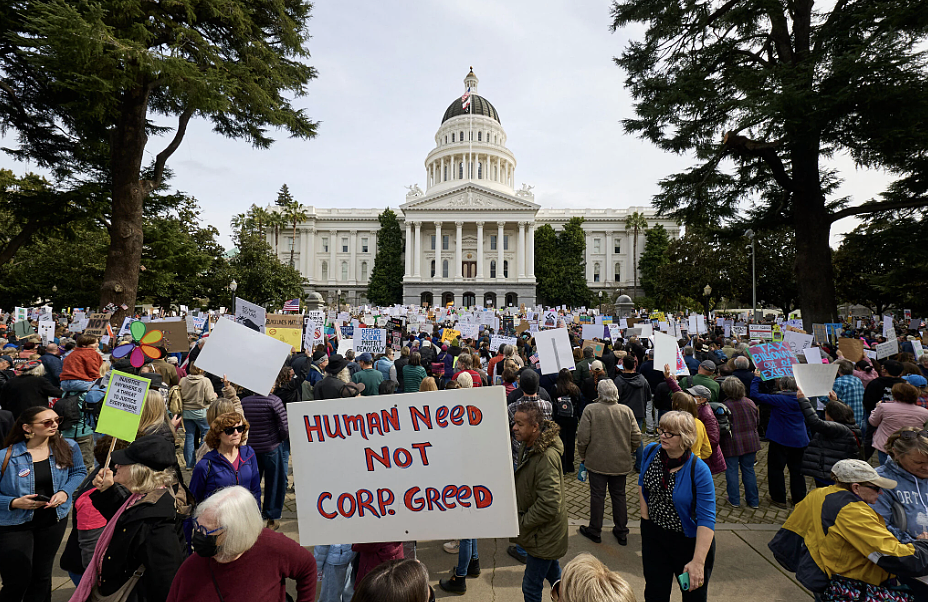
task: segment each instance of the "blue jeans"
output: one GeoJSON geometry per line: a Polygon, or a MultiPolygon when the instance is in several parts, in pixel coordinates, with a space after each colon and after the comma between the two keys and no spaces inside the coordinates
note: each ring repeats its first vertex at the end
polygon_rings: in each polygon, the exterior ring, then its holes
{"type": "Polygon", "coordinates": [[[353,595],[353,583],[350,563],[347,564],[335,565],[326,564],[323,573],[320,592],[317,602],[349,602],[353,595]]]}
{"type": "Polygon", "coordinates": [[[746,501],[749,506],[754,507],[759,506],[759,497],[757,481],[754,466],[756,453],[750,453],[739,456],[726,457],[726,474],[727,494],[730,502],[735,505],[740,505],[739,470],[740,465],[741,477],[744,485],[746,501]]]}
{"type": "MultiPolygon", "coordinates": [[[[643,440],[644,438],[643,435],[635,452],[635,460],[634,471],[640,473],[641,471],[641,466],[643,450],[643,440]]],[[[639,419],[635,418],[637,423],[640,431],[644,432],[644,419],[639,419]]]]}
{"type": "Polygon", "coordinates": [[[455,575],[459,577],[466,577],[469,565],[472,559],[478,559],[477,544],[477,539],[460,539],[458,563],[456,568],[455,575]]]}
{"type": "Polygon", "coordinates": [[[89,390],[93,383],[92,381],[74,380],[65,380],[60,383],[60,389],[66,392],[84,392],[89,390]]]}
{"type": "Polygon", "coordinates": [[[281,518],[287,483],[286,468],[282,463],[283,457],[282,445],[278,445],[273,451],[265,453],[257,453],[256,457],[260,474],[264,479],[264,501],[262,507],[263,518],[277,520],[281,518]]]}
{"type": "Polygon", "coordinates": [[[525,602],[542,602],[545,578],[552,586],[561,576],[561,569],[557,559],[551,560],[540,559],[527,554],[526,565],[522,585],[522,590],[525,602]]]}
{"type": "Polygon", "coordinates": [[[284,480],[284,486],[286,490],[288,482],[288,472],[290,453],[290,443],[289,439],[284,441],[280,445],[282,456],[282,461],[284,480]]]}
{"type": "Polygon", "coordinates": [[[201,435],[205,437],[206,433],[211,429],[205,417],[202,418],[192,419],[183,418],[183,423],[185,431],[184,452],[184,457],[187,469],[192,469],[195,464],[195,442],[196,428],[199,427],[201,435]]]}

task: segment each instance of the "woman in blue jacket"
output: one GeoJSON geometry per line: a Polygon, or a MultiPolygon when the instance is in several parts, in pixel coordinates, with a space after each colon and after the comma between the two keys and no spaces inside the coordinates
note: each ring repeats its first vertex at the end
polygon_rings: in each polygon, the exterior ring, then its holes
{"type": "Polygon", "coordinates": [[[897,482],[896,488],[885,490],[871,505],[884,519],[887,528],[903,545],[919,540],[928,539],[928,432],[920,427],[905,427],[890,435],[886,444],[890,457],[880,466],[876,470],[880,476],[897,482]]]}
{"type": "Polygon", "coordinates": [[[73,441],[64,439],[58,430],[59,416],[48,407],[34,406],[23,410],[0,451],[2,470],[0,477],[0,577],[2,584],[0,600],[50,600],[53,563],[67,525],[66,518],[71,508],[73,492],[87,474],[78,445],[73,441]]]}
{"type": "Polygon", "coordinates": [[[195,465],[189,486],[196,502],[201,502],[217,490],[226,487],[240,485],[251,491],[261,508],[260,474],[254,450],[241,442],[248,432],[249,425],[242,415],[236,412],[230,412],[219,416],[213,421],[204,441],[211,450],[195,465]]]}
{"type": "Polygon", "coordinates": [[[805,449],[810,443],[802,410],[797,400],[797,385],[794,377],[783,377],[779,379],[780,393],[770,394],[760,392],[760,372],[755,370],[755,376],[751,384],[749,397],[752,401],[770,406],[771,414],[766,433],[769,442],[768,457],[768,485],[771,504],[780,508],[787,508],[785,476],[784,470],[788,468],[790,475],[790,491],[793,505],[797,504],[805,498],[806,492],[805,477],[802,473],[802,465],[805,449]]]}
{"type": "Polygon", "coordinates": [[[704,462],[692,454],[691,449],[697,437],[695,420],[687,412],[671,411],[660,417],[658,432],[661,444],[650,444],[645,448],[638,482],[641,512],[642,559],[645,582],[645,600],[669,600],[675,577],[686,573],[689,585],[682,598],[684,602],[703,601],[707,599],[708,582],[713,568],[715,551],[714,530],[716,520],[715,489],[710,470],[704,462]]]}

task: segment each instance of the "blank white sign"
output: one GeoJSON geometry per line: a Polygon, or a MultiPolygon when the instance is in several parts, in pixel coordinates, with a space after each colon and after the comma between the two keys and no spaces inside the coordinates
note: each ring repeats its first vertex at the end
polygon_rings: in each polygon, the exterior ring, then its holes
{"type": "Polygon", "coordinates": [[[195,361],[196,366],[217,376],[226,375],[230,381],[242,386],[258,394],[267,395],[272,391],[276,379],[291,350],[291,345],[275,339],[230,320],[218,320],[195,361]]]}

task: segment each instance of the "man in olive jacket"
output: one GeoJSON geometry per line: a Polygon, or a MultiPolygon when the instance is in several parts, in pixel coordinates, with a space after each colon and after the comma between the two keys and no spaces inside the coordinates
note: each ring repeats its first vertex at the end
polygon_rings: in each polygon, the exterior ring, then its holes
{"type": "Polygon", "coordinates": [[[515,483],[519,523],[519,536],[514,541],[528,552],[522,587],[525,602],[541,602],[545,578],[552,584],[560,578],[561,569],[558,561],[568,550],[568,522],[562,468],[563,445],[558,434],[560,429],[552,420],[545,420],[536,405],[524,404],[516,408],[512,430],[522,446],[515,473],[515,483]]]}

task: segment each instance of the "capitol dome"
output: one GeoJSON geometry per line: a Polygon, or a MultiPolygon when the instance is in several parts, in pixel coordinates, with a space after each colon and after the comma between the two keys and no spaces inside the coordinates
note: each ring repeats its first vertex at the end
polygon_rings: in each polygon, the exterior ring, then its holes
{"type": "Polygon", "coordinates": [[[483,97],[476,94],[471,94],[471,102],[467,109],[463,109],[460,97],[455,99],[447,108],[442,119],[442,123],[454,117],[464,115],[481,115],[495,120],[496,122],[501,123],[497,111],[493,105],[483,97]]]}

